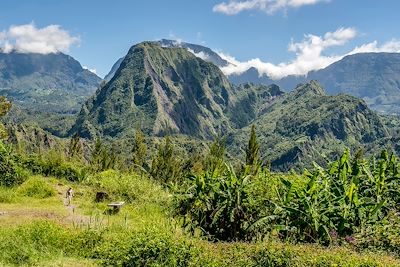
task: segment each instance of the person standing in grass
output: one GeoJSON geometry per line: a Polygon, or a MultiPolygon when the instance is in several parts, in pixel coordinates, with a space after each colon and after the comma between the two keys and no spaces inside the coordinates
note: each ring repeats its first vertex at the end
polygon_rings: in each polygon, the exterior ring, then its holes
{"type": "Polygon", "coordinates": [[[67,206],[71,205],[73,196],[73,191],[71,187],[67,190],[66,194],[67,204],[67,206]]]}

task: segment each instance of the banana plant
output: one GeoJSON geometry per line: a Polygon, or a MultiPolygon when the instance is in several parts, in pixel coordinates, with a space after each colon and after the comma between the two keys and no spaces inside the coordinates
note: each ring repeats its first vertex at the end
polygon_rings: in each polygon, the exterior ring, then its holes
{"type": "Polygon", "coordinates": [[[184,194],[183,193],[178,201],[179,213],[185,217],[184,226],[188,228],[192,232],[196,229],[201,229],[204,235],[220,240],[239,240],[245,238],[251,215],[246,208],[247,195],[246,189],[251,180],[249,175],[241,176],[237,176],[231,165],[225,165],[225,172],[219,173],[213,171],[205,173],[201,175],[192,175],[188,177],[191,180],[192,184],[184,194]]]}

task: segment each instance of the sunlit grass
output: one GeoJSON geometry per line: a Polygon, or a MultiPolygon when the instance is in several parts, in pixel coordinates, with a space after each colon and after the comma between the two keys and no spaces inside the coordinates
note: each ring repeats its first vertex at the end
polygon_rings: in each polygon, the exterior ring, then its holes
{"type": "Polygon", "coordinates": [[[127,181],[119,181],[118,184],[130,182],[135,185],[123,192],[113,184],[114,179],[120,179],[119,174],[106,173],[101,177],[97,177],[95,181],[80,184],[52,178],[42,178],[54,189],[55,195],[44,198],[26,197],[18,193],[18,188],[10,189],[0,188],[0,208],[5,214],[0,216],[0,243],[2,247],[0,254],[0,266],[86,266],[109,265],[146,266],[400,266],[400,261],[384,253],[380,254],[367,252],[357,253],[350,247],[334,247],[326,248],[316,245],[301,245],[285,244],[273,239],[252,243],[239,242],[225,243],[213,243],[185,234],[176,221],[170,216],[171,197],[167,191],[149,179],[137,176],[123,177],[127,181]],[[127,201],[118,214],[109,214],[107,204],[112,201],[127,201]],[[65,192],[69,187],[73,187],[75,194],[72,203],[73,208],[65,206],[64,199],[65,192]],[[100,189],[109,192],[109,199],[103,202],[95,203],[95,195],[100,189]]]}

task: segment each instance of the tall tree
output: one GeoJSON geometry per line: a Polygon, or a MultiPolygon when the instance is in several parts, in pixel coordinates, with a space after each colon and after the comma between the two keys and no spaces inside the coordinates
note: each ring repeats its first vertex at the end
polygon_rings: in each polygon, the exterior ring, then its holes
{"type": "Polygon", "coordinates": [[[115,168],[118,162],[118,154],[119,154],[117,145],[114,144],[111,148],[103,144],[100,138],[96,138],[95,146],[92,153],[90,162],[92,170],[97,172],[115,168]]]}
{"type": "Polygon", "coordinates": [[[249,170],[253,174],[257,173],[261,166],[260,153],[260,147],[257,140],[256,131],[255,125],[253,123],[251,130],[250,136],[246,150],[246,165],[249,170]]]}
{"type": "Polygon", "coordinates": [[[68,151],[68,156],[70,159],[74,159],[74,158],[78,160],[82,160],[83,154],[83,150],[81,142],[81,140],[78,134],[76,133],[71,139],[69,144],[68,151]]]}
{"type": "Polygon", "coordinates": [[[153,158],[150,172],[154,179],[156,179],[164,183],[175,182],[180,178],[181,172],[181,163],[179,159],[174,155],[174,147],[169,137],[166,137],[164,144],[161,144],[158,150],[157,155],[153,158]]]}
{"type": "Polygon", "coordinates": [[[144,167],[146,159],[147,153],[147,146],[145,142],[145,137],[143,133],[139,127],[138,127],[135,132],[133,149],[132,150],[132,160],[134,164],[140,167],[144,167]]]}
{"type": "MultiPolygon", "coordinates": [[[[7,100],[4,96],[0,96],[0,118],[4,116],[8,113],[12,106],[11,102],[7,100]]],[[[3,124],[1,122],[0,125],[0,138],[3,139],[7,137],[7,132],[3,124]]]]}
{"type": "Polygon", "coordinates": [[[225,167],[224,162],[225,158],[226,140],[220,137],[216,137],[216,138],[210,147],[209,153],[206,157],[206,169],[212,173],[216,173],[221,171],[225,167]]]}

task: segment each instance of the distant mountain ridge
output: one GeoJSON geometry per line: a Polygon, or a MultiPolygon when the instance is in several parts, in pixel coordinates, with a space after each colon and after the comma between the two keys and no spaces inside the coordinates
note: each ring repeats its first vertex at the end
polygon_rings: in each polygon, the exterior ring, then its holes
{"type": "MultiPolygon", "coordinates": [[[[265,111],[247,126],[230,134],[229,145],[234,154],[240,153],[240,147],[249,135],[251,123],[256,125],[262,151],[264,155],[264,161],[270,162],[273,169],[286,170],[295,167],[311,166],[312,160],[323,166],[329,160],[338,155],[347,147],[355,150],[361,148],[373,150],[383,148],[375,144],[381,140],[391,139],[391,133],[383,119],[368,107],[364,101],[348,95],[342,94],[331,96],[327,95],[321,85],[314,81],[305,84],[301,84],[292,91],[274,101],[265,111]]],[[[389,148],[391,143],[387,142],[389,148]]]]}
{"type": "Polygon", "coordinates": [[[246,82],[261,83],[266,84],[275,83],[289,91],[299,83],[304,83],[313,80],[318,80],[326,90],[328,94],[335,95],[341,93],[346,93],[364,99],[371,108],[385,114],[400,114],[400,53],[361,53],[347,56],[323,69],[310,72],[305,76],[290,76],[274,81],[264,75],[260,77],[256,68],[251,68],[242,74],[229,76],[229,80],[236,84],[246,82]]]}
{"type": "Polygon", "coordinates": [[[84,69],[81,64],[70,56],[62,53],[52,54],[37,54],[31,53],[27,54],[12,52],[10,53],[0,53],[0,95],[4,95],[22,108],[39,111],[57,113],[76,113],[87,98],[94,93],[102,79],[88,70],[84,69]]]}

